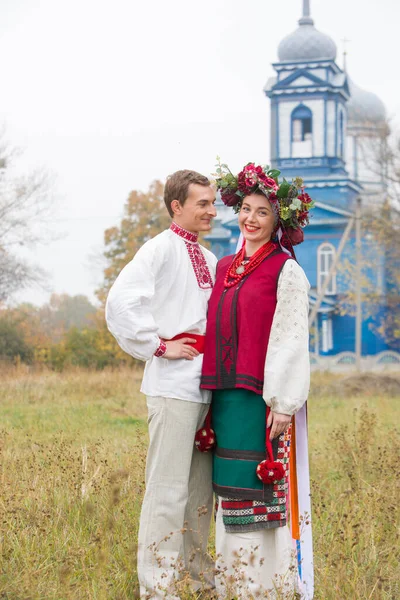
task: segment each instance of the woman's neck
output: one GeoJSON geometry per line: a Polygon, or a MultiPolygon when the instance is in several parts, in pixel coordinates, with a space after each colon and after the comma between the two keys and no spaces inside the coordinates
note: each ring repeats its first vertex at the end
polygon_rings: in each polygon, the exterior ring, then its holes
{"type": "Polygon", "coordinates": [[[265,240],[261,242],[252,242],[248,240],[246,240],[245,245],[245,254],[247,257],[251,257],[261,246],[265,245],[269,240],[265,240]]]}

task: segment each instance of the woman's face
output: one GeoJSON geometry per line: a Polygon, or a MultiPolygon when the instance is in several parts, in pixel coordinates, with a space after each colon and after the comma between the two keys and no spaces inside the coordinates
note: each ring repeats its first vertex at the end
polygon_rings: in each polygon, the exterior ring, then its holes
{"type": "Polygon", "coordinates": [[[274,230],[276,217],[272,207],[265,195],[252,194],[243,198],[243,201],[238,218],[239,227],[246,241],[256,244],[260,246],[268,242],[271,238],[272,233],[274,230]]]}

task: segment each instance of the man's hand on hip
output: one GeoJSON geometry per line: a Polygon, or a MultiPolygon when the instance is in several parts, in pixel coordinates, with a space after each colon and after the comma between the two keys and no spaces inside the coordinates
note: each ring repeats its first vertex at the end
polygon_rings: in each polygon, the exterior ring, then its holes
{"type": "Polygon", "coordinates": [[[196,340],[188,337],[173,341],[169,341],[165,342],[167,349],[162,358],[171,359],[169,360],[181,359],[192,360],[199,355],[199,352],[193,347],[188,344],[192,343],[196,343],[196,340]]]}

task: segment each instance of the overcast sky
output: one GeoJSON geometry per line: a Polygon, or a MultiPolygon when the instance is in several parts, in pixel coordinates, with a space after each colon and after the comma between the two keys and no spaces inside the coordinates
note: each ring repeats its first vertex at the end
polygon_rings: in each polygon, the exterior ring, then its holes
{"type": "MultiPolygon", "coordinates": [[[[32,256],[49,274],[49,291],[86,294],[93,300],[93,292],[102,275],[91,256],[102,251],[103,230],[117,223],[130,189],[146,190],[150,182],[181,168],[191,168],[207,174],[212,173],[217,153],[236,170],[250,160],[265,163],[269,158],[269,101],[261,91],[268,77],[274,74],[271,63],[276,61],[278,41],[295,29],[302,10],[302,0],[204,0],[197,2],[174,0],[0,0],[0,43],[1,67],[0,120],[5,124],[9,141],[25,150],[25,167],[42,166],[54,175],[55,206],[50,226],[59,240],[35,250],[32,256]]],[[[338,64],[342,65],[343,38],[348,38],[348,72],[358,85],[378,94],[385,103],[389,117],[400,117],[400,78],[398,73],[400,5],[399,0],[311,0],[311,13],[317,28],[333,37],[338,47],[338,64]]],[[[47,300],[49,293],[33,291],[23,294],[23,299],[39,303],[47,300]]]]}

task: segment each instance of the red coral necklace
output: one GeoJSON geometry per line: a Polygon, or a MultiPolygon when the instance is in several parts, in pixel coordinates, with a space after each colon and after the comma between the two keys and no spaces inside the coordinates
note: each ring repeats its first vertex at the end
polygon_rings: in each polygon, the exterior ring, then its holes
{"type": "Polygon", "coordinates": [[[248,259],[245,258],[245,244],[235,256],[225,276],[224,283],[224,287],[228,288],[232,287],[256,269],[260,265],[263,260],[277,249],[277,244],[270,240],[262,246],[248,259]]]}

